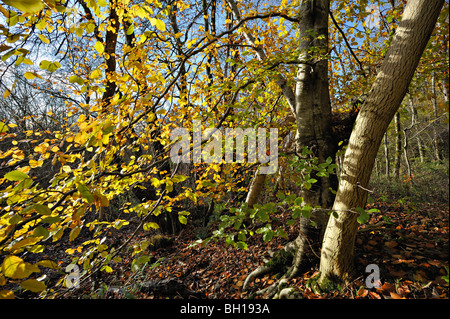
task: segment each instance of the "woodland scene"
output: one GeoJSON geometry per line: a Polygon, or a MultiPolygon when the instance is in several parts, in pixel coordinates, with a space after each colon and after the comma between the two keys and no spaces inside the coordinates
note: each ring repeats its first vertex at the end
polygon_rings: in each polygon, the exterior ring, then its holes
{"type": "MultiPolygon", "coordinates": [[[[449,299],[449,2],[444,0],[1,0],[0,9],[0,299],[449,299]]],[[[204,310],[185,306],[184,312],[204,310]]]]}

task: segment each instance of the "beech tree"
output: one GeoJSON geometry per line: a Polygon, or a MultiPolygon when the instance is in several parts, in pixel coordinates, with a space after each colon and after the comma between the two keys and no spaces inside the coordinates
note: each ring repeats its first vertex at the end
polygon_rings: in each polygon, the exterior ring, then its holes
{"type": "MultiPolygon", "coordinates": [[[[323,238],[320,261],[321,279],[346,279],[351,273],[354,241],[358,222],[364,222],[364,208],[370,173],[382,138],[407,89],[442,6],[443,0],[428,8],[424,1],[409,0],[408,4],[378,1],[281,0],[277,3],[246,0],[15,0],[3,0],[0,4],[0,63],[2,100],[0,114],[0,287],[0,297],[12,298],[14,285],[45,296],[57,294],[67,283],[63,275],[53,288],[33,277],[43,268],[80,267],[79,276],[86,280],[99,272],[112,273],[114,263],[120,263],[119,251],[131,250],[133,271],[150,261],[147,248],[155,242],[148,238],[130,245],[138,232],[179,234],[180,230],[201,215],[205,226],[211,219],[216,227],[196,243],[220,240],[237,248],[248,249],[247,238],[258,235],[266,242],[277,236],[287,238],[286,226],[295,226],[299,235],[277,253],[291,262],[281,279],[265,291],[270,296],[277,294],[284,280],[294,277],[311,261],[318,262],[323,238]],[[220,130],[238,128],[260,129],[278,128],[278,173],[260,175],[265,163],[250,163],[250,149],[247,135],[246,161],[227,164],[221,150],[220,130]],[[177,142],[171,135],[178,128],[186,129],[188,163],[175,162],[170,155],[177,142]],[[68,246],[62,253],[71,264],[60,265],[59,257],[46,255],[46,250],[65,238],[68,246]],[[271,215],[282,206],[293,216],[285,225],[272,228],[271,215]],[[116,242],[124,226],[133,227],[126,239],[116,242]],[[197,161],[196,146],[208,146],[197,161]],[[383,8],[384,16],[375,18],[376,8],[383,8]],[[210,164],[205,158],[218,158],[210,164]],[[29,258],[30,251],[37,259],[29,258]]],[[[269,262],[249,274],[242,288],[247,288],[254,277],[273,269],[269,262]]],[[[447,85],[441,74],[436,74],[434,92],[439,83],[447,85]]],[[[271,148],[260,153],[270,159],[271,148]]],[[[435,45],[428,54],[440,54],[435,45]]],[[[233,160],[238,147],[233,143],[233,160]]]]}
{"type": "Polygon", "coordinates": [[[432,6],[428,1],[418,0],[410,0],[407,4],[398,27],[378,75],[359,113],[346,151],[337,194],[332,210],[338,214],[338,218],[330,218],[325,234],[321,254],[320,273],[322,285],[328,280],[347,280],[352,272],[354,244],[357,226],[357,216],[352,210],[358,207],[364,207],[367,197],[367,188],[378,150],[387,128],[404,97],[426,45],[435,26],[444,1],[437,1],[432,6]]]}

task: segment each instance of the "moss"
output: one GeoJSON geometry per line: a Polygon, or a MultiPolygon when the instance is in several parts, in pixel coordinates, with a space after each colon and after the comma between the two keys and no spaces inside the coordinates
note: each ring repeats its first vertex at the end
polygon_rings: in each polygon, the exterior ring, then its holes
{"type": "Polygon", "coordinates": [[[310,288],[313,292],[317,294],[321,294],[326,292],[337,291],[341,291],[342,289],[342,281],[337,278],[333,277],[329,277],[321,278],[321,273],[319,272],[318,274],[313,277],[312,277],[306,282],[306,286],[310,288]]]}
{"type": "Polygon", "coordinates": [[[273,255],[271,260],[266,263],[265,266],[272,268],[275,273],[282,273],[286,272],[291,265],[293,260],[294,256],[293,252],[288,252],[283,249],[281,249],[273,255]]]}

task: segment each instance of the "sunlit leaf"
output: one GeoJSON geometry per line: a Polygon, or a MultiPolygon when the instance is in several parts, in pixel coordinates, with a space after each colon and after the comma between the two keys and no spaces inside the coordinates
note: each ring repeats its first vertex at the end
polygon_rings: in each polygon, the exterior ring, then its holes
{"type": "Polygon", "coordinates": [[[47,288],[45,284],[42,282],[35,279],[29,279],[24,281],[19,285],[24,289],[26,289],[36,293],[44,291],[47,288]]]}
{"type": "Polygon", "coordinates": [[[45,5],[44,4],[41,0],[1,0],[6,4],[12,6],[17,9],[23,12],[28,13],[35,13],[40,11],[44,9],[45,5]]]}
{"type": "Polygon", "coordinates": [[[14,279],[21,279],[26,278],[34,272],[41,272],[37,266],[31,264],[24,261],[19,257],[12,255],[10,255],[5,257],[2,264],[2,268],[3,274],[7,277],[14,279]]]}
{"type": "Polygon", "coordinates": [[[14,171],[13,171],[6,173],[4,177],[8,180],[13,181],[21,181],[25,179],[29,178],[29,176],[21,171],[16,170],[14,171]]]}

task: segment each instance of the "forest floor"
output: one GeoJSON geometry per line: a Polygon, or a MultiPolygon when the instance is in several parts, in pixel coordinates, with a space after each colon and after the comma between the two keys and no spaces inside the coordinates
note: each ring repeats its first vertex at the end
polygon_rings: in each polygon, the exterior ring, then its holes
{"type": "MultiPolygon", "coordinates": [[[[361,226],[357,236],[355,250],[355,263],[356,273],[353,281],[345,286],[319,295],[312,291],[307,281],[317,273],[317,269],[312,268],[289,282],[290,286],[295,287],[304,298],[399,299],[449,299],[448,269],[449,265],[449,206],[445,204],[410,204],[400,200],[391,203],[374,201],[368,208],[377,208],[380,212],[372,214],[368,223],[361,226]],[[374,264],[379,267],[380,288],[366,288],[365,281],[370,272],[366,273],[367,264],[374,264]]],[[[152,259],[136,271],[131,270],[132,260],[131,251],[122,251],[122,261],[110,264],[114,270],[111,274],[102,272],[88,285],[83,285],[78,289],[68,291],[64,296],[71,298],[137,298],[141,299],[172,298],[246,298],[253,292],[264,288],[274,283],[280,274],[268,274],[253,281],[250,285],[249,291],[242,292],[242,286],[249,273],[264,263],[264,259],[270,259],[269,252],[275,252],[297,236],[294,225],[287,229],[289,239],[277,238],[265,243],[259,234],[247,239],[248,249],[244,250],[226,246],[223,241],[211,241],[205,246],[200,245],[190,246],[198,238],[199,228],[189,225],[174,237],[171,245],[151,251],[152,259]]],[[[284,224],[289,217],[287,213],[280,212],[272,218],[276,225],[272,225],[273,229],[284,224]]],[[[124,242],[132,230],[131,226],[128,231],[119,231],[117,240],[124,242]]],[[[132,241],[137,242],[148,238],[148,233],[142,232],[132,241]]]]}

